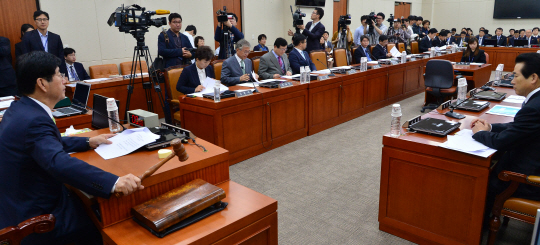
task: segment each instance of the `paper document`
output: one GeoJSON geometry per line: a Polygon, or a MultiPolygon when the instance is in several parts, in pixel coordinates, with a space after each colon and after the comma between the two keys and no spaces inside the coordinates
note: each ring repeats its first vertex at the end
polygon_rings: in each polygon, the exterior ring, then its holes
{"type": "Polygon", "coordinates": [[[401,54],[398,49],[394,46],[390,51],[390,53],[391,53],[393,57],[401,57],[401,54]]]}
{"type": "Polygon", "coordinates": [[[11,103],[15,100],[9,100],[7,101],[0,101],[0,108],[6,108],[10,107],[11,103]]]}
{"type": "Polygon", "coordinates": [[[102,144],[98,146],[95,150],[98,154],[106,160],[126,155],[140,148],[145,145],[154,142],[161,137],[151,132],[147,127],[142,128],[128,129],[117,135],[109,139],[113,144],[102,144]]]}
{"type": "Polygon", "coordinates": [[[485,63],[479,63],[471,62],[470,65],[482,65],[485,63]]]}
{"type": "Polygon", "coordinates": [[[454,135],[447,135],[447,141],[439,145],[441,147],[458,151],[487,158],[487,157],[496,152],[496,150],[488,147],[472,138],[473,132],[469,129],[463,129],[454,135]]]}
{"type": "Polygon", "coordinates": [[[506,98],[503,102],[512,103],[522,104],[525,100],[527,98],[523,96],[514,95],[510,95],[510,96],[506,98]]]}
{"type": "Polygon", "coordinates": [[[339,66],[341,67],[337,67],[331,68],[332,70],[337,69],[352,69],[352,66],[339,66]]]}
{"type": "MultiPolygon", "coordinates": [[[[203,94],[212,93],[213,95],[214,91],[214,88],[216,80],[209,77],[208,77],[200,84],[205,88],[200,92],[189,94],[190,95],[198,97],[202,97],[203,94]]],[[[220,92],[222,92],[228,90],[229,90],[227,86],[225,86],[222,84],[220,84],[220,92]]]]}
{"type": "Polygon", "coordinates": [[[521,108],[520,107],[504,106],[500,105],[496,105],[487,112],[485,113],[497,115],[514,117],[521,108]]]}
{"type": "Polygon", "coordinates": [[[329,74],[331,73],[329,69],[324,69],[322,70],[309,72],[312,74],[329,74]]]}
{"type": "Polygon", "coordinates": [[[378,61],[368,61],[367,64],[377,65],[378,63],[378,61]]]}
{"type": "Polygon", "coordinates": [[[0,101],[6,101],[13,100],[16,98],[13,96],[3,96],[5,97],[0,97],[0,101]]]}
{"type": "Polygon", "coordinates": [[[95,79],[91,79],[85,80],[83,81],[89,83],[95,82],[98,82],[112,79],[110,78],[99,78],[95,79]]]}
{"type": "Polygon", "coordinates": [[[300,77],[300,74],[295,74],[297,75],[287,76],[282,76],[282,78],[291,79],[295,78],[296,77],[300,77]]]}
{"type": "Polygon", "coordinates": [[[251,74],[251,75],[254,80],[254,81],[258,83],[259,82],[257,78],[258,77],[254,72],[253,70],[251,74]]]}

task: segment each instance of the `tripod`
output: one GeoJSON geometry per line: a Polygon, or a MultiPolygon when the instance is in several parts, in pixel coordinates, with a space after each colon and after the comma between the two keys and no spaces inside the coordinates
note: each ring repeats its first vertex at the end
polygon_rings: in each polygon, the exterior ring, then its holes
{"type": "Polygon", "coordinates": [[[232,52],[230,48],[231,36],[230,38],[229,28],[230,27],[226,26],[224,22],[221,23],[222,27],[222,33],[223,45],[225,49],[226,58],[228,58],[232,56],[232,52]]]}

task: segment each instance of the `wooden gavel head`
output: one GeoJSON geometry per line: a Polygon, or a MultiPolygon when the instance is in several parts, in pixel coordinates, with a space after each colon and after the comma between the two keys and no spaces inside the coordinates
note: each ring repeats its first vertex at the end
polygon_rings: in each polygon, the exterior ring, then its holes
{"type": "Polygon", "coordinates": [[[189,157],[189,155],[187,153],[185,148],[181,142],[181,140],[177,138],[171,141],[171,145],[173,148],[174,153],[178,158],[181,162],[182,162],[186,161],[189,157]]]}

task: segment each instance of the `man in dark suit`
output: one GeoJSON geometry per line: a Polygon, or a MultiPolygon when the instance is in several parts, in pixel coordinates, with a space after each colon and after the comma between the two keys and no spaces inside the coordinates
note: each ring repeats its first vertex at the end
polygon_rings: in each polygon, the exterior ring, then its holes
{"type": "Polygon", "coordinates": [[[189,49],[193,48],[190,41],[188,37],[180,32],[182,25],[182,17],[177,13],[171,13],[168,17],[170,29],[165,32],[161,32],[158,37],[158,54],[164,58],[165,68],[172,66],[178,65],[191,64],[192,53],[186,49],[189,49]]]}
{"type": "MultiPolygon", "coordinates": [[[[229,42],[229,46],[228,50],[231,52],[230,57],[231,57],[235,54],[234,43],[238,42],[239,40],[244,39],[244,34],[237,29],[236,27],[238,19],[235,13],[231,13],[232,17],[228,21],[223,23],[228,29],[230,39],[229,42]]],[[[223,33],[223,28],[221,27],[222,23],[218,23],[216,28],[214,40],[220,43],[220,49],[218,59],[225,59],[229,58],[227,53],[227,49],[224,44],[223,33]]]]}
{"type": "Polygon", "coordinates": [[[436,35],[438,29],[432,28],[428,31],[428,34],[420,41],[419,46],[419,51],[422,52],[430,51],[433,46],[432,41],[436,35]]]}
{"type": "MultiPolygon", "coordinates": [[[[319,7],[314,9],[311,15],[311,21],[306,24],[308,25],[300,25],[296,26],[300,29],[300,33],[307,37],[307,45],[305,51],[309,52],[313,50],[318,50],[323,48],[320,43],[322,37],[325,31],[325,27],[320,21],[324,15],[324,10],[319,7]]],[[[288,32],[289,36],[293,36],[293,33],[290,29],[288,32]]]]}
{"type": "Polygon", "coordinates": [[[82,64],[78,62],[76,62],[76,53],[74,49],[70,48],[65,48],[64,51],[64,57],[65,61],[64,63],[60,65],[60,72],[65,74],[64,75],[70,80],[68,81],[81,81],[90,79],[90,77],[87,73],[82,64]]]}
{"type": "Polygon", "coordinates": [[[287,45],[287,41],[283,38],[277,38],[274,43],[274,49],[267,53],[263,55],[260,59],[259,69],[258,72],[261,79],[278,79],[282,76],[285,75],[289,76],[292,75],[292,70],[287,57],[285,53],[287,45]]]}
{"type": "Polygon", "coordinates": [[[34,30],[34,27],[30,24],[23,24],[21,27],[21,41],[15,44],[15,57],[17,58],[24,53],[23,43],[22,41],[23,37],[25,34],[34,30]]]}
{"type": "Polygon", "coordinates": [[[356,61],[356,63],[360,63],[362,57],[367,57],[367,61],[373,61],[377,59],[370,53],[369,46],[369,37],[365,35],[362,35],[360,39],[361,41],[361,45],[355,50],[354,54],[354,58],[356,61]]]}
{"type": "Polygon", "coordinates": [[[538,40],[537,39],[532,37],[532,30],[528,29],[529,30],[526,30],[525,35],[525,39],[526,41],[527,39],[529,47],[531,45],[533,45],[538,44],[538,40]]]}
{"type": "Polygon", "coordinates": [[[209,65],[214,55],[212,50],[207,46],[201,46],[196,50],[195,57],[195,63],[183,69],[176,86],[176,90],[184,94],[189,94],[197,92],[201,92],[204,88],[203,84],[204,80],[208,77],[215,79],[214,68],[210,65],[209,65]]]}
{"type": "MultiPolygon", "coordinates": [[[[231,57],[224,61],[222,65],[221,78],[221,82],[226,86],[232,86],[250,81],[253,69],[253,65],[251,60],[247,58],[250,52],[251,48],[250,44],[247,40],[243,39],[236,42],[236,51],[235,55],[231,57]]],[[[254,78],[258,79],[258,75],[256,73],[254,78]]]]}
{"type": "Polygon", "coordinates": [[[79,199],[65,187],[66,183],[91,195],[108,199],[113,192],[121,192],[126,195],[143,188],[140,179],[131,174],[120,177],[97,168],[69,155],[68,152],[77,152],[92,149],[103,143],[111,144],[108,138],[113,134],[96,136],[91,138],[79,137],[61,137],[52,115],[51,111],[55,104],[65,97],[65,81],[59,71],[60,60],[53,55],[42,51],[36,51],[20,56],[17,66],[17,80],[19,91],[23,95],[21,99],[12,103],[5,113],[0,128],[0,154],[2,158],[0,166],[0,198],[3,202],[0,206],[0,229],[9,226],[13,226],[27,219],[44,214],[53,214],[56,219],[54,231],[40,234],[35,233],[26,237],[22,244],[103,244],[100,234],[86,213],[79,199]]]}
{"type": "Polygon", "coordinates": [[[388,43],[388,37],[385,35],[380,35],[379,38],[379,43],[373,48],[372,53],[373,51],[373,56],[377,59],[383,59],[392,57],[392,56],[388,51],[386,47],[388,43]]]}
{"type": "Polygon", "coordinates": [[[456,45],[457,43],[459,47],[464,47],[466,46],[469,39],[467,36],[467,32],[466,31],[462,31],[460,34],[461,37],[456,40],[456,45]]]}
{"type": "Polygon", "coordinates": [[[432,47],[440,47],[446,45],[446,36],[442,34],[445,34],[445,32],[444,30],[439,33],[439,36],[436,35],[432,41],[432,47]]]}
{"type": "Polygon", "coordinates": [[[476,37],[478,41],[478,45],[480,46],[484,46],[484,40],[487,38],[486,35],[487,30],[483,29],[482,28],[479,32],[479,36],[478,34],[476,37]]]}
{"type": "Polygon", "coordinates": [[[64,59],[63,46],[60,36],[47,30],[49,25],[49,13],[39,10],[35,11],[33,15],[37,29],[29,32],[24,35],[22,40],[23,44],[23,54],[28,53],[32,51],[44,51],[52,54],[56,56],[62,60],[64,59]]]}
{"type": "MultiPolygon", "coordinates": [[[[508,123],[492,124],[482,119],[476,119],[471,122],[471,127],[474,133],[473,138],[477,141],[499,151],[504,152],[503,154],[491,173],[486,204],[486,213],[490,213],[496,195],[502,192],[509,186],[510,182],[501,181],[496,177],[501,171],[505,170],[527,175],[540,175],[540,154],[536,153],[540,146],[540,109],[540,77],[540,54],[536,53],[523,53],[516,58],[514,71],[515,77],[512,81],[516,94],[522,96],[526,97],[522,107],[515,116],[513,122],[508,123]]],[[[540,188],[528,185],[520,184],[513,196],[516,197],[536,200],[540,200],[540,188]]]]}
{"type": "Polygon", "coordinates": [[[455,38],[451,32],[447,30],[446,35],[446,39],[444,45],[450,45],[455,44],[456,41],[455,38]]]}
{"type": "MultiPolygon", "coordinates": [[[[309,55],[305,50],[307,43],[306,39],[307,39],[304,35],[296,33],[298,34],[294,34],[293,41],[293,45],[295,46],[292,50],[289,55],[289,61],[293,74],[300,74],[300,66],[309,66],[311,71],[315,71],[317,70],[309,55]]],[[[325,61],[320,61],[323,62],[325,61]]]]}
{"type": "Polygon", "coordinates": [[[495,37],[494,35],[492,38],[497,40],[497,46],[506,46],[507,44],[507,40],[506,36],[502,35],[503,31],[503,29],[499,27],[499,28],[496,29],[495,37]]]}
{"type": "Polygon", "coordinates": [[[17,94],[17,90],[16,77],[15,72],[12,66],[12,62],[11,49],[10,42],[8,38],[0,36],[0,97],[7,96],[12,96],[17,94]]]}

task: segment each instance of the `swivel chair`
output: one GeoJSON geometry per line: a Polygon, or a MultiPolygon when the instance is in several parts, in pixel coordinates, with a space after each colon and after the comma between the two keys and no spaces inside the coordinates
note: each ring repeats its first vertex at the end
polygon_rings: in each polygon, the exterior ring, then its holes
{"type": "Polygon", "coordinates": [[[443,101],[444,97],[451,95],[456,94],[457,87],[453,86],[454,82],[454,73],[453,66],[450,61],[444,60],[429,60],[426,65],[426,71],[424,79],[426,89],[426,93],[430,94],[436,97],[436,104],[429,104],[422,107],[421,112],[423,112],[427,109],[436,109],[443,101]]]}

